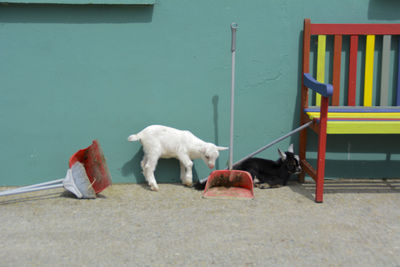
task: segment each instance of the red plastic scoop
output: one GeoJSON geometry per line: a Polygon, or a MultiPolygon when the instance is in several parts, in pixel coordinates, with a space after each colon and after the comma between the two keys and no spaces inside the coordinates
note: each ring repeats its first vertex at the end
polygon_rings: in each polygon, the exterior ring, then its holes
{"type": "Polygon", "coordinates": [[[106,162],[103,152],[97,140],[94,140],[90,146],[84,149],[78,151],[70,157],[69,164],[70,169],[77,161],[83,164],[86,171],[86,174],[90,182],[93,189],[96,194],[101,192],[111,184],[111,178],[106,162]]]}
{"type": "Polygon", "coordinates": [[[203,193],[203,198],[209,198],[228,199],[235,198],[254,199],[253,184],[251,175],[247,172],[238,170],[218,170],[212,172],[209,177],[207,181],[205,189],[203,193]]]}

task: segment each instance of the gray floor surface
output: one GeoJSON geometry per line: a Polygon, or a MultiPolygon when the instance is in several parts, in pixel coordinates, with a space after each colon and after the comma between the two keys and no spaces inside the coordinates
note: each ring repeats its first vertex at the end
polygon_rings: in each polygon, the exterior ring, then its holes
{"type": "Polygon", "coordinates": [[[289,186],[276,189],[255,190],[255,200],[239,200],[201,199],[201,192],[177,184],[160,184],[160,192],[151,192],[145,185],[125,184],[113,185],[105,190],[95,200],[78,200],[62,189],[51,190],[0,198],[0,266],[400,266],[400,180],[340,180],[326,182],[324,204],[318,204],[313,201],[314,183],[299,184],[292,181],[289,186]]]}

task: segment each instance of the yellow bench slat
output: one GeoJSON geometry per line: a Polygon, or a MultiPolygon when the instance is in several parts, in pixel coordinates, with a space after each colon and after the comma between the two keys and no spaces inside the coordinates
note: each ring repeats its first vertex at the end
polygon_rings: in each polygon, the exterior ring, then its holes
{"type": "Polygon", "coordinates": [[[366,47],[365,66],[364,87],[364,106],[372,106],[372,100],[373,92],[372,94],[373,82],[373,74],[374,58],[375,40],[375,36],[373,35],[367,35],[366,40],[366,47]]]}
{"type": "MultiPolygon", "coordinates": [[[[377,113],[351,113],[333,112],[329,112],[328,114],[328,118],[399,118],[400,120],[400,113],[391,112],[389,113],[385,113],[381,112],[377,113]]],[[[317,112],[307,112],[307,116],[308,115],[310,119],[319,119],[321,113],[317,112]]]]}
{"type": "MultiPolygon", "coordinates": [[[[326,47],[326,35],[319,35],[318,38],[317,57],[317,75],[316,79],[321,83],[325,83],[325,67],[326,47]]],[[[316,105],[320,107],[321,101],[321,95],[317,93],[316,96],[316,105]]]]}
{"type": "Polygon", "coordinates": [[[400,121],[329,121],[327,127],[327,133],[330,134],[400,134],[400,121]]]}

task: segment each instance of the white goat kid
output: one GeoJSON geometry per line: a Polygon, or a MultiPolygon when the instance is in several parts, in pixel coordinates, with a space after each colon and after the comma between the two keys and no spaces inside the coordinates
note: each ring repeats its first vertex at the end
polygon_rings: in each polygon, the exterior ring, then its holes
{"type": "Polygon", "coordinates": [[[159,158],[177,158],[180,162],[181,177],[180,178],[184,185],[191,186],[193,182],[192,179],[192,169],[193,163],[191,159],[202,158],[211,170],[215,167],[215,162],[219,155],[219,151],[229,149],[226,147],[221,147],[217,146],[212,143],[208,143],[203,141],[194,135],[189,131],[184,131],[165,126],[157,125],[152,125],[147,127],[137,134],[131,135],[128,137],[128,141],[140,141],[143,147],[144,155],[141,165],[145,178],[152,190],[158,191],[158,186],[154,176],[154,172],[159,158]]]}

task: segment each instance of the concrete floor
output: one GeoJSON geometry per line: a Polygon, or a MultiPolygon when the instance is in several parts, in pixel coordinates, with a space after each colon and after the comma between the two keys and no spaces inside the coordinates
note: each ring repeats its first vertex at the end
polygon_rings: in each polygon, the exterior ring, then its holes
{"type": "Polygon", "coordinates": [[[179,185],[161,183],[159,192],[153,192],[143,185],[115,185],[105,190],[96,200],[78,200],[62,189],[52,190],[0,198],[0,266],[239,266],[400,266],[400,180],[340,180],[332,182],[327,181],[324,204],[316,204],[313,200],[314,185],[307,183],[302,185],[292,181],[289,186],[277,189],[255,190],[255,200],[223,200],[201,199],[201,192],[179,185]]]}

